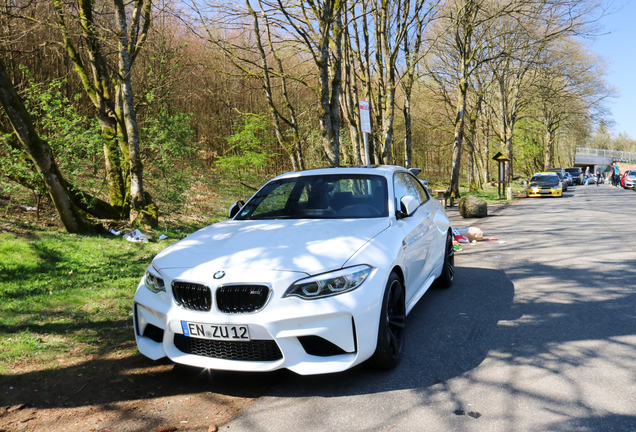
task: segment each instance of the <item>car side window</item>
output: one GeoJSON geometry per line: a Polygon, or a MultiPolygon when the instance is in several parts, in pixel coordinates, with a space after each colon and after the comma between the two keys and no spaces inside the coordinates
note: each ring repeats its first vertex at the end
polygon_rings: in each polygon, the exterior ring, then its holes
{"type": "Polygon", "coordinates": [[[419,198],[420,204],[420,205],[426,202],[430,199],[430,197],[426,189],[418,179],[412,176],[409,176],[411,181],[413,182],[414,188],[415,189],[417,193],[416,198],[419,198]]]}
{"type": "Polygon", "coordinates": [[[402,198],[407,195],[413,196],[415,199],[419,199],[420,196],[414,184],[411,179],[409,174],[401,172],[397,172],[394,177],[394,189],[396,201],[396,205],[399,210],[400,206],[400,202],[402,198]]]}

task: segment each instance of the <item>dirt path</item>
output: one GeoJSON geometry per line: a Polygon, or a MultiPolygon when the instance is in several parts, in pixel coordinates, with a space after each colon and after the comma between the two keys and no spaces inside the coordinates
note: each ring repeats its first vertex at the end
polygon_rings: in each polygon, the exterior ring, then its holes
{"type": "Polygon", "coordinates": [[[0,376],[0,432],[27,431],[145,431],[165,432],[174,431],[214,431],[223,426],[254,401],[270,383],[266,381],[250,380],[250,375],[221,372],[208,373],[174,365],[168,362],[152,362],[139,355],[129,357],[104,360],[90,360],[54,370],[18,372],[14,374],[0,376]]]}

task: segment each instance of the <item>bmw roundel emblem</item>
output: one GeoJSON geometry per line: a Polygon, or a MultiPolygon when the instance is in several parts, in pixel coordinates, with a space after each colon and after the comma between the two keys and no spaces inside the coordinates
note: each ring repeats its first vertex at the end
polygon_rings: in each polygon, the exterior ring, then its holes
{"type": "Polygon", "coordinates": [[[213,275],[214,279],[220,279],[224,277],[226,273],[223,271],[218,271],[213,275]]]}

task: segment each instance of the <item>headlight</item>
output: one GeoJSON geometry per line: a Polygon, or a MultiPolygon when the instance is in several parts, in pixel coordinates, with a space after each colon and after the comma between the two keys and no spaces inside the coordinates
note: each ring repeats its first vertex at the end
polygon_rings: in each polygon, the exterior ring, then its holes
{"type": "Polygon", "coordinates": [[[166,290],[165,287],[164,281],[159,275],[157,270],[151,265],[147,267],[144,278],[144,283],[148,289],[155,293],[166,290]]]}
{"type": "Polygon", "coordinates": [[[561,188],[561,185],[555,185],[557,186],[554,186],[551,188],[556,190],[561,188]]]}
{"type": "Polygon", "coordinates": [[[366,265],[361,265],[353,267],[347,268],[332,272],[326,273],[297,281],[291,285],[283,297],[297,296],[306,299],[314,299],[327,297],[351,291],[359,287],[366,279],[371,272],[372,268],[366,265]]]}
{"type": "Polygon", "coordinates": [[[530,188],[532,191],[537,191],[540,189],[536,186],[534,186],[530,188]]]}

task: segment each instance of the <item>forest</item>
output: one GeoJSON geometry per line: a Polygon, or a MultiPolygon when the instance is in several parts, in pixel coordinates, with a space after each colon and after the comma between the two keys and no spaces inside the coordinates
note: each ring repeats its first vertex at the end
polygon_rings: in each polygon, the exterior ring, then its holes
{"type": "Polygon", "coordinates": [[[590,50],[589,41],[604,34],[597,20],[613,10],[601,0],[194,0],[181,2],[142,0],[9,0],[2,6],[0,48],[0,194],[5,200],[27,191],[39,208],[42,199],[50,200],[67,232],[89,232],[99,220],[125,221],[133,226],[156,227],[160,218],[178,210],[205,185],[233,184],[247,197],[266,179],[287,171],[370,163],[422,168],[421,177],[446,187],[456,199],[461,187],[477,191],[492,182],[497,168],[491,157],[500,151],[512,161],[506,174],[508,182],[550,167],[572,165],[577,146],[636,151],[636,141],[627,135],[613,135],[608,107],[616,92],[605,80],[607,63],[590,50]],[[367,157],[360,125],[360,101],[369,103],[371,118],[367,157]]]}

